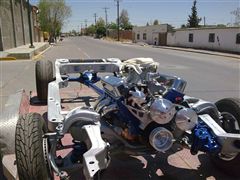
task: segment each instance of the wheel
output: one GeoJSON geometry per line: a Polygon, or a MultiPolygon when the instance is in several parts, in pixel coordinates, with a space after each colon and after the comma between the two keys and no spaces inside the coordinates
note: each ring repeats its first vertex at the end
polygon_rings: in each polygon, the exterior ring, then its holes
{"type": "Polygon", "coordinates": [[[37,96],[40,101],[45,101],[47,100],[48,92],[48,83],[52,81],[53,81],[53,65],[51,61],[45,60],[39,60],[41,61],[37,61],[35,67],[36,85],[37,92],[37,96]]]}
{"type": "Polygon", "coordinates": [[[46,126],[44,121],[40,114],[35,113],[31,113],[20,117],[17,123],[16,129],[15,148],[17,167],[19,178],[21,180],[31,179],[42,180],[52,179],[52,172],[51,172],[47,162],[46,151],[47,138],[43,138],[43,135],[46,130],[46,126]]]}
{"type": "MultiPolygon", "coordinates": [[[[228,98],[216,102],[216,105],[218,109],[221,114],[222,118],[218,123],[226,132],[231,133],[235,133],[240,134],[240,99],[228,98]]],[[[215,156],[211,156],[211,159],[216,166],[224,172],[231,175],[240,177],[239,169],[240,165],[240,153],[236,153],[232,154],[219,154],[215,156]]]]}

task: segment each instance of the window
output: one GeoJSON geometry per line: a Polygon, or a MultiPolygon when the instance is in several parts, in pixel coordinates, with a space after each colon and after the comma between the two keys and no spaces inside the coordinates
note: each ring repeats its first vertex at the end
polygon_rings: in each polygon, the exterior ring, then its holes
{"type": "Polygon", "coordinates": [[[236,44],[240,44],[240,34],[239,32],[236,36],[236,44]]]}
{"type": "Polygon", "coordinates": [[[137,40],[141,39],[140,38],[140,34],[137,34],[137,40]]]}
{"type": "Polygon", "coordinates": [[[209,42],[215,42],[215,33],[210,33],[209,36],[209,42]]]}
{"type": "Polygon", "coordinates": [[[143,40],[147,40],[147,38],[146,33],[143,33],[143,40]]]}
{"type": "Polygon", "coordinates": [[[189,35],[189,40],[187,41],[192,42],[193,42],[193,34],[191,32],[189,35]]]}

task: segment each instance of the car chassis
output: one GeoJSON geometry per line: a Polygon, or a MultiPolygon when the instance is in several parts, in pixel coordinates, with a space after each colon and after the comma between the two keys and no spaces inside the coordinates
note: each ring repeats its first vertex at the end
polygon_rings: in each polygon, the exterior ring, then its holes
{"type": "MultiPolygon", "coordinates": [[[[231,155],[232,158],[239,156],[240,148],[240,142],[239,125],[236,125],[235,133],[230,133],[225,130],[216,119],[221,119],[222,116],[215,105],[209,102],[186,96],[184,96],[183,92],[187,83],[180,78],[161,74],[154,71],[140,72],[140,81],[149,83],[148,88],[157,76],[166,79],[171,79],[171,84],[163,90],[167,92],[156,98],[160,101],[152,100],[150,107],[149,113],[153,112],[154,104],[161,102],[167,106],[167,103],[171,102],[175,104],[173,110],[174,117],[167,111],[161,109],[161,113],[157,112],[157,115],[165,115],[160,121],[166,120],[166,117],[172,116],[166,123],[158,122],[159,127],[152,128],[148,139],[151,145],[136,145],[131,143],[136,136],[131,134],[137,134],[144,131],[149,125],[148,117],[141,116],[140,122],[136,123],[137,115],[141,113],[141,110],[134,114],[134,109],[129,106],[123,106],[125,99],[121,98],[126,92],[122,85],[130,84],[134,87],[137,83],[122,78],[123,63],[118,59],[110,58],[108,59],[91,59],[85,60],[57,59],[55,63],[56,79],[48,83],[48,94],[47,98],[48,110],[47,124],[48,130],[43,137],[43,149],[46,151],[44,157],[49,171],[54,171],[56,175],[63,179],[68,177],[67,169],[83,167],[83,171],[86,179],[93,179],[98,172],[107,168],[110,162],[110,152],[115,145],[107,141],[113,137],[117,139],[127,148],[140,153],[154,153],[164,151],[169,149],[171,145],[167,146],[167,142],[171,144],[175,141],[188,146],[192,154],[196,154],[199,150],[216,156],[220,154],[225,155],[231,155]],[[62,111],[61,104],[60,89],[68,86],[69,82],[78,82],[91,88],[99,95],[99,99],[94,108],[90,107],[78,107],[68,111],[62,111]],[[74,141],[73,150],[64,160],[69,162],[60,167],[57,161],[56,152],[60,147],[61,140],[67,132],[72,134],[74,141]],[[129,117],[133,119],[133,122],[127,121],[130,133],[124,136],[124,131],[119,132],[117,127],[105,120],[105,115],[112,115],[118,111],[122,111],[129,117]],[[165,138],[165,144],[158,145],[164,138],[160,138],[159,142],[155,143],[158,139],[156,138],[162,133],[166,133],[168,138],[165,138]],[[101,78],[96,73],[112,73],[115,75],[101,78]],[[95,83],[102,81],[103,88],[99,88],[95,83]],[[75,74],[80,73],[80,77],[71,77],[70,74],[75,74]],[[77,126],[77,133],[71,128],[77,126]],[[171,134],[168,134],[170,130],[175,129],[171,134]],[[196,114],[189,110],[193,108],[196,114]],[[163,124],[170,124],[171,128],[163,124]],[[172,120],[178,125],[173,125],[172,120]],[[180,121],[173,120],[174,118],[180,121]],[[161,100],[166,99],[166,101],[161,100]]],[[[133,97],[134,102],[138,102],[143,99],[140,91],[136,90],[130,98],[133,97]]],[[[131,72],[136,72],[136,66],[131,64],[126,67],[132,67],[133,71],[127,71],[129,78],[134,76],[131,72]]],[[[149,117],[153,119],[159,120],[155,113],[149,117]]],[[[153,86],[152,91],[159,91],[159,86],[153,86]]],[[[160,107],[157,107],[158,112],[160,107]]]]}

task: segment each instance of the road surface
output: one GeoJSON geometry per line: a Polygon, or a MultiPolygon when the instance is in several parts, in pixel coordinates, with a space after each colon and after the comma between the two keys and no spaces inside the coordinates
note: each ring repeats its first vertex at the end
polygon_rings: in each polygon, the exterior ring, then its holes
{"type": "MultiPolygon", "coordinates": [[[[42,59],[47,59],[53,61],[58,58],[101,58],[116,57],[122,59],[126,59],[136,57],[150,57],[160,63],[160,67],[159,72],[168,74],[180,76],[188,82],[186,94],[215,102],[215,101],[224,97],[236,97],[240,98],[240,60],[218,56],[187,52],[142,46],[118,43],[84,37],[72,37],[70,38],[65,38],[63,42],[60,42],[48,50],[42,55],[42,59]]],[[[130,157],[122,155],[120,156],[116,155],[113,160],[110,170],[113,174],[117,174],[118,179],[125,179],[128,177],[135,179],[141,177],[144,179],[159,179],[156,174],[162,171],[165,175],[162,179],[184,179],[188,178],[195,179],[228,179],[230,178],[222,174],[213,167],[205,155],[194,156],[195,161],[203,165],[198,167],[198,164],[195,164],[196,169],[186,168],[178,163],[183,161],[176,161],[176,158],[181,158],[187,165],[189,157],[189,153],[183,153],[174,158],[167,153],[159,158],[151,156],[143,157],[130,157]],[[135,173],[141,173],[135,176],[135,173]]],[[[19,61],[4,61],[0,62],[0,113],[2,113],[4,105],[9,95],[23,88],[28,92],[32,90],[35,91],[35,71],[34,69],[35,61],[23,60],[19,61]]]]}
{"type": "MultiPolygon", "coordinates": [[[[110,42],[102,40],[83,37],[73,37],[71,38],[67,38],[63,41],[52,47],[42,56],[42,59],[47,59],[53,61],[57,58],[101,58],[116,57],[122,59],[126,59],[136,57],[150,57],[160,63],[160,72],[179,76],[185,79],[188,83],[186,90],[186,94],[216,102],[215,101],[224,97],[240,97],[240,63],[237,59],[218,56],[187,52],[157,48],[148,47],[110,42]]],[[[8,95],[15,92],[19,89],[24,88],[26,91],[35,90],[35,74],[34,67],[35,61],[23,60],[19,61],[4,61],[0,62],[0,100],[1,104],[0,106],[1,112],[8,95]]]]}

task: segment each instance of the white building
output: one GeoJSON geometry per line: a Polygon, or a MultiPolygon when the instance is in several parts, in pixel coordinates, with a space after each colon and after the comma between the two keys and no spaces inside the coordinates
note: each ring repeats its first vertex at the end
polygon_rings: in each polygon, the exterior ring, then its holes
{"type": "Polygon", "coordinates": [[[158,25],[153,25],[137,27],[133,27],[133,42],[137,43],[138,42],[142,42],[153,45],[166,45],[167,43],[167,33],[170,27],[168,24],[162,24],[158,25]]]}
{"type": "Polygon", "coordinates": [[[207,49],[225,51],[235,52],[240,53],[240,28],[238,27],[231,27],[221,28],[213,27],[215,28],[210,27],[212,28],[197,28],[181,29],[177,30],[174,32],[168,32],[167,37],[167,45],[170,46],[187,47],[194,48],[207,49]]]}

